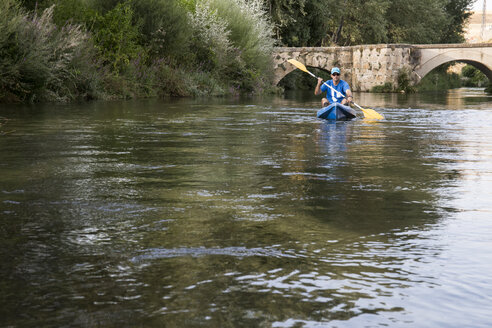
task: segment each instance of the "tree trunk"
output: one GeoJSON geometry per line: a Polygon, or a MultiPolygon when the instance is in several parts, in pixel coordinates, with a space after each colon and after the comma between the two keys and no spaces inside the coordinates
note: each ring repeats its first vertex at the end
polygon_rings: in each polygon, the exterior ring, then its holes
{"type": "Polygon", "coordinates": [[[336,32],[333,36],[333,43],[338,45],[338,44],[341,34],[343,26],[344,19],[343,15],[340,20],[340,23],[338,28],[336,32]]]}

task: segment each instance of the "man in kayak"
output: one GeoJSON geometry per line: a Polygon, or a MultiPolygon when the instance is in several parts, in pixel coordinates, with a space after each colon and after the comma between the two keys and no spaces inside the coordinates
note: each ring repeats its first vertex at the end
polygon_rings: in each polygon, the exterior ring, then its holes
{"type": "Polygon", "coordinates": [[[337,67],[333,67],[331,70],[331,75],[332,79],[324,83],[323,82],[322,78],[318,78],[318,82],[315,91],[315,95],[319,95],[323,93],[323,92],[327,92],[327,97],[322,99],[322,107],[325,107],[332,103],[336,102],[345,105],[349,106],[352,101],[352,95],[349,84],[345,81],[340,79],[340,69],[337,67]],[[333,88],[332,89],[325,84],[327,84],[333,88]],[[335,89],[336,91],[332,90],[335,89]]]}

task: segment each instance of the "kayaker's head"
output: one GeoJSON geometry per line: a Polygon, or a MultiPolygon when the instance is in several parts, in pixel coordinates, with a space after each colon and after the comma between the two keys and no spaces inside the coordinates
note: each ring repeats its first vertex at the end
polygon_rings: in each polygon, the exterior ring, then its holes
{"type": "Polygon", "coordinates": [[[335,84],[337,84],[340,80],[340,69],[337,67],[333,67],[331,70],[331,76],[335,84]]]}

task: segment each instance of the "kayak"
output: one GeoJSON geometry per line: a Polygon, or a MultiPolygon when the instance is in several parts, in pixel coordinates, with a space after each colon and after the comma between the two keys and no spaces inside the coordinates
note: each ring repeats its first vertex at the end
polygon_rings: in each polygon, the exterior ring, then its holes
{"type": "Polygon", "coordinates": [[[339,103],[333,103],[328,106],[321,109],[317,112],[317,117],[319,118],[331,120],[348,120],[352,119],[356,117],[356,111],[350,107],[339,103]]]}

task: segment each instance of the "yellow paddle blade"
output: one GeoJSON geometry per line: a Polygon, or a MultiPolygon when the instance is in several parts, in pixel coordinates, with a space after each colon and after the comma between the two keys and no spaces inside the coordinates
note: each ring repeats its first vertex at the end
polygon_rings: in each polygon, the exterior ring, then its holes
{"type": "Polygon", "coordinates": [[[305,65],[298,61],[294,59],[288,59],[288,62],[295,66],[299,69],[305,72],[309,73],[309,72],[306,67],[305,65]]]}
{"type": "Polygon", "coordinates": [[[305,65],[298,61],[293,59],[289,59],[288,62],[295,66],[299,69],[307,73],[316,78],[318,77],[312,73],[308,70],[307,69],[305,65]]]}
{"type": "Polygon", "coordinates": [[[364,117],[370,119],[375,119],[380,120],[384,119],[384,116],[383,116],[374,110],[372,109],[365,109],[360,106],[354,102],[351,103],[358,108],[364,113],[364,117]]]}
{"type": "Polygon", "coordinates": [[[375,111],[375,110],[367,108],[359,108],[363,111],[364,115],[365,118],[372,119],[383,120],[384,118],[384,116],[375,111]]]}

